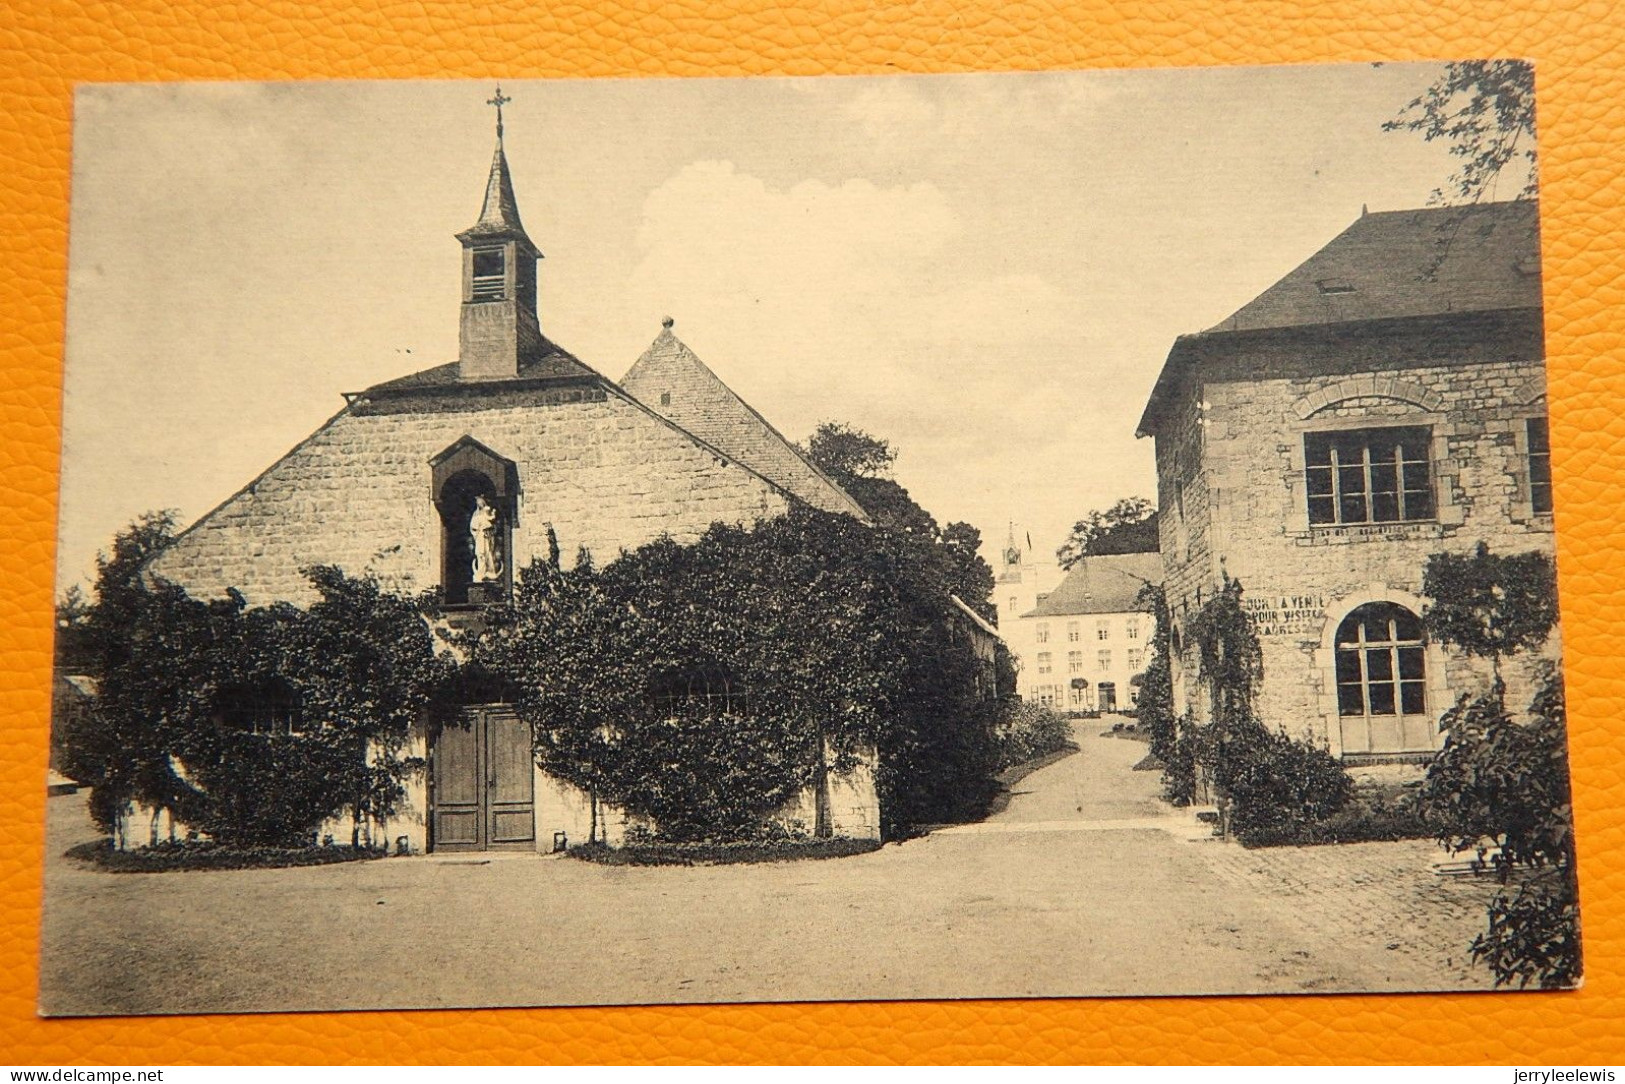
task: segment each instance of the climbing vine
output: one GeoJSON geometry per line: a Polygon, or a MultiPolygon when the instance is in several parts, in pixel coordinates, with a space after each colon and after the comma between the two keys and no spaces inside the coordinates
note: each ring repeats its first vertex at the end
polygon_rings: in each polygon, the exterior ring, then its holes
{"type": "Polygon", "coordinates": [[[252,608],[235,589],[217,600],[196,600],[175,584],[144,576],[145,560],[169,541],[172,519],[150,515],[119,536],[111,555],[100,562],[95,601],[82,616],[85,666],[98,683],[95,703],[64,737],[69,773],[91,786],[90,809],[97,823],[122,843],[157,843],[158,814],[231,848],[312,844],[322,823],[348,815],[355,843],[370,825],[391,815],[404,794],[403,780],[422,765],[407,749],[411,726],[443,706],[453,664],[437,653],[419,602],[388,595],[373,580],[349,578],[333,567],[307,570],[320,599],[305,611],[286,604],[252,608]],[[129,818],[137,805],[154,814],[146,839],[131,838],[129,818]]]}
{"type": "Polygon", "coordinates": [[[750,529],[718,523],[688,546],[664,537],[597,568],[579,561],[569,570],[541,561],[524,570],[511,608],[491,614],[488,628],[471,644],[471,663],[500,676],[516,690],[516,709],[533,727],[540,766],[593,796],[653,821],[659,834],[673,840],[742,838],[767,829],[771,813],[826,773],[848,774],[873,750],[887,834],[902,834],[917,824],[972,815],[991,793],[995,756],[992,701],[982,693],[983,663],[953,625],[963,619],[928,568],[913,559],[913,541],[904,534],[805,508],[750,529]]]}

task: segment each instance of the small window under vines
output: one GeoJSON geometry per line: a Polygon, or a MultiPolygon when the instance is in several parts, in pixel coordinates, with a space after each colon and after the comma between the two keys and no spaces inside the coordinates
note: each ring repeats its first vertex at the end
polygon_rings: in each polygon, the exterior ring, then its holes
{"type": "Polygon", "coordinates": [[[230,686],[222,690],[217,700],[218,716],[222,725],[229,729],[266,737],[301,736],[304,732],[299,696],[291,685],[279,678],[262,682],[230,686]]]}
{"type": "Polygon", "coordinates": [[[716,717],[727,715],[739,716],[747,713],[749,701],[747,692],[721,667],[701,667],[692,669],[668,671],[651,680],[649,688],[650,699],[660,712],[668,717],[683,714],[716,717]]]}

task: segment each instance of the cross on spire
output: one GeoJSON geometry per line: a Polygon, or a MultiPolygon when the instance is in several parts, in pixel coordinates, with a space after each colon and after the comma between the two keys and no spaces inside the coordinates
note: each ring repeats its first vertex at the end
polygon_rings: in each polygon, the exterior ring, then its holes
{"type": "Polygon", "coordinates": [[[503,137],[502,107],[514,99],[503,94],[498,83],[495,95],[492,99],[488,99],[486,104],[496,107],[496,132],[499,142],[503,137]]]}

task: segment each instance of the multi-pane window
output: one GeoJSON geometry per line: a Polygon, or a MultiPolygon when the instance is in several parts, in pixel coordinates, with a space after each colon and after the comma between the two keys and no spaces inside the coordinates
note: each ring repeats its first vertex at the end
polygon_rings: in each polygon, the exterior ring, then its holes
{"type": "Polygon", "coordinates": [[[1049,628],[1048,623],[1037,623],[1035,637],[1037,643],[1047,643],[1049,638],[1049,628]]]}
{"type": "Polygon", "coordinates": [[[1380,752],[1427,749],[1431,739],[1431,722],[1426,705],[1425,643],[1420,619],[1409,610],[1390,602],[1364,604],[1350,613],[1339,626],[1336,637],[1336,676],[1345,752],[1380,752]]]}
{"type": "Polygon", "coordinates": [[[1068,672],[1074,674],[1080,674],[1084,671],[1083,651],[1070,651],[1068,654],[1068,672]]]}
{"type": "Polygon", "coordinates": [[[1338,525],[1391,523],[1434,519],[1435,507],[1429,452],[1431,433],[1428,427],[1394,427],[1304,434],[1309,523],[1338,525]]]}
{"type": "Polygon", "coordinates": [[[1097,658],[1098,670],[1102,672],[1107,672],[1111,671],[1112,653],[1110,650],[1102,650],[1097,653],[1097,658]]]}
{"type": "Polygon", "coordinates": [[[1532,511],[1536,513],[1550,513],[1552,509],[1552,490],[1548,422],[1547,417],[1527,418],[1526,428],[1528,459],[1529,489],[1532,511]]]}
{"type": "Polygon", "coordinates": [[[1067,627],[1067,637],[1069,642],[1078,642],[1081,638],[1080,626],[1078,622],[1068,622],[1067,627]]]}
{"type": "Polygon", "coordinates": [[[1096,628],[1097,640],[1106,640],[1110,638],[1110,625],[1108,621],[1097,621],[1096,628]]]}
{"type": "Polygon", "coordinates": [[[1144,655],[1142,650],[1134,649],[1130,649],[1127,654],[1127,665],[1130,671],[1138,671],[1142,668],[1144,655]]]}
{"type": "Polygon", "coordinates": [[[1127,638],[1134,641],[1140,637],[1140,625],[1138,619],[1130,618],[1125,622],[1125,633],[1127,638]]]}
{"type": "Polygon", "coordinates": [[[1007,611],[1010,616],[1015,616],[1017,611],[1017,600],[1016,596],[1010,596],[1008,599],[1007,611]]]}
{"type": "Polygon", "coordinates": [[[1043,705],[1054,706],[1056,699],[1056,688],[1052,685],[1040,686],[1036,689],[1038,702],[1043,705]]]}
{"type": "Polygon", "coordinates": [[[1047,674],[1052,672],[1052,655],[1048,652],[1040,652],[1037,656],[1037,671],[1041,674],[1047,674]]]}

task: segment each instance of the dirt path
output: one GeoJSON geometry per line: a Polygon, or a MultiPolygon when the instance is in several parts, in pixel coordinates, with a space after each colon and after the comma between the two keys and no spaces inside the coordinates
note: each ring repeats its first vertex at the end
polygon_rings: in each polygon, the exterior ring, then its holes
{"type": "MultiPolygon", "coordinates": [[[[812,863],[726,867],[606,868],[561,858],[399,859],[304,869],[112,876],[55,858],[48,864],[41,1003],[50,1014],[152,1013],[441,1006],[1439,989],[1482,984],[1459,959],[1481,911],[1472,886],[1438,882],[1426,868],[1426,846],[1407,844],[1254,852],[1218,842],[1189,842],[1165,826],[1182,821],[1155,801],[1156,774],[1129,772],[1143,745],[1083,734],[1079,751],[1024,778],[1006,809],[984,826],[965,826],[854,858],[812,863]]],[[[87,829],[80,798],[51,799],[53,856],[87,829]]]]}
{"type": "Polygon", "coordinates": [[[1110,727],[1099,720],[1075,720],[1072,737],[1080,752],[1061,759],[1023,778],[1013,787],[1009,805],[988,822],[1004,824],[1070,821],[1112,821],[1169,815],[1171,811],[1160,799],[1160,773],[1154,771],[1134,772],[1132,766],[1147,756],[1147,746],[1139,741],[1099,736],[1110,727]]]}

